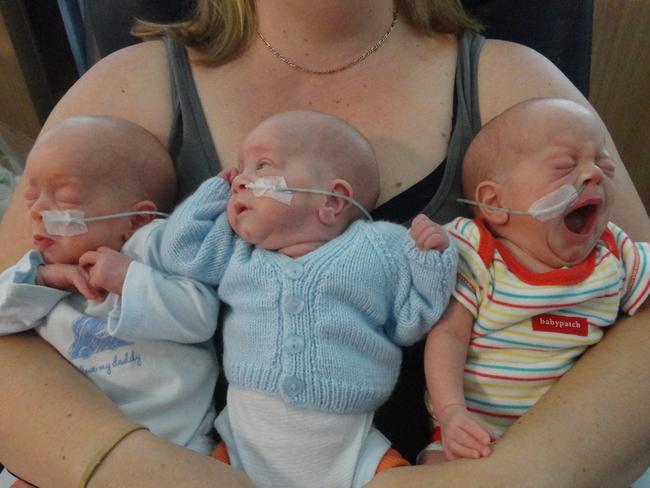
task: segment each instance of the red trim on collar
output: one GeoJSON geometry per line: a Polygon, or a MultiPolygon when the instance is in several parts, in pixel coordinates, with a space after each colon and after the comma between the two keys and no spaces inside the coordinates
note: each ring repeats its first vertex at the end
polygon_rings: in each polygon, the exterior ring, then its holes
{"type": "MultiPolygon", "coordinates": [[[[570,285],[582,282],[593,273],[596,263],[597,248],[593,249],[587,257],[580,263],[571,267],[555,269],[540,273],[530,271],[500,242],[490,232],[481,219],[474,219],[480,233],[479,255],[487,267],[493,262],[495,249],[498,251],[509,270],[518,278],[525,283],[532,285],[570,285]]],[[[617,254],[610,246],[613,245],[616,250],[615,239],[610,230],[606,229],[601,239],[608,249],[617,254]]]]}
{"type": "Polygon", "coordinates": [[[478,253],[483,262],[486,267],[489,267],[492,263],[494,256],[495,244],[496,240],[492,234],[487,228],[481,218],[475,218],[474,221],[479,231],[479,244],[478,253]]]}

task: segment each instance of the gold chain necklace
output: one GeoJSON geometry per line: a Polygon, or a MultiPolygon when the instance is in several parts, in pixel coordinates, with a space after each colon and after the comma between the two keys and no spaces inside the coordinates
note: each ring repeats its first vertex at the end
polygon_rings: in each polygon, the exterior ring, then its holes
{"type": "Polygon", "coordinates": [[[281,53],[269,43],[267,39],[258,30],[258,36],[264,44],[273,55],[292,68],[299,71],[312,74],[323,75],[337,73],[347,69],[359,63],[379,49],[390,36],[397,22],[398,12],[396,9],[393,14],[392,22],[389,28],[383,35],[371,48],[350,62],[340,67],[324,70],[318,70],[299,65],[294,61],[281,53]]]}

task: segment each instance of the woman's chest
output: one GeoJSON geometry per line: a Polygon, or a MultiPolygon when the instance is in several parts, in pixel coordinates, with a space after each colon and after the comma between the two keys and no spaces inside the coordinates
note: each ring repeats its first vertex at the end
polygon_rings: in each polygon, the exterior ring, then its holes
{"type": "MultiPolygon", "coordinates": [[[[336,78],[321,76],[303,77],[274,72],[258,76],[242,76],[228,72],[203,72],[195,70],[195,78],[206,116],[222,165],[226,167],[235,165],[241,141],[261,120],[275,113],[291,110],[315,110],[336,115],[351,123],[369,139],[376,153],[381,177],[381,190],[380,203],[394,196],[426,176],[445,158],[452,121],[453,97],[453,63],[446,65],[416,66],[404,72],[387,70],[371,75],[353,75],[336,78]]],[[[280,65],[280,72],[288,67],[280,65]]]]}

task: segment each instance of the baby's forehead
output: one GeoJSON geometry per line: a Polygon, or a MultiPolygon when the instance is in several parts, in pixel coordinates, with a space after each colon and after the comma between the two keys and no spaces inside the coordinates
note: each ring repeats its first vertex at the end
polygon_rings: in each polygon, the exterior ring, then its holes
{"type": "Polygon", "coordinates": [[[66,144],[64,139],[51,139],[34,148],[28,157],[25,172],[27,176],[36,181],[44,183],[48,181],[52,183],[70,181],[74,180],[89,184],[95,184],[116,179],[129,177],[129,165],[118,157],[114,157],[109,153],[103,153],[100,148],[85,144],[77,145],[66,144]]]}

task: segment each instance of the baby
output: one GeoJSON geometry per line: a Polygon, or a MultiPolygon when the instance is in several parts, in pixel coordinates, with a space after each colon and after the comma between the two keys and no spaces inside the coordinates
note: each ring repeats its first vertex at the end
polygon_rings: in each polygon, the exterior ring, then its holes
{"type": "MultiPolygon", "coordinates": [[[[211,453],[214,443],[209,436],[214,418],[212,398],[217,375],[217,363],[211,340],[218,312],[218,299],[214,290],[192,280],[162,273],[157,252],[162,234],[162,220],[150,222],[157,211],[171,209],[175,198],[175,177],[172,163],[161,143],[145,129],[124,120],[105,117],[75,117],[58,124],[40,137],[28,156],[23,177],[27,182],[26,197],[31,224],[33,249],[0,276],[0,334],[11,334],[34,329],[103,390],[133,421],[170,440],[203,453],[211,453]]],[[[7,486],[9,475],[4,472],[0,486],[7,486]]]]}
{"type": "Polygon", "coordinates": [[[431,408],[435,422],[434,441],[421,456],[423,463],[490,455],[490,445],[561,377],[587,348],[600,340],[606,327],[614,323],[620,310],[633,315],[650,293],[650,245],[633,243],[623,231],[609,221],[613,199],[614,164],[605,146],[606,138],[603,126],[590,111],[573,102],[559,99],[536,99],[517,104],[487,124],[471,144],[463,164],[463,180],[466,202],[477,208],[475,220],[459,218],[446,226],[459,251],[459,272],[453,298],[444,317],[428,336],[425,352],[425,368],[431,408]]]}
{"type": "Polygon", "coordinates": [[[378,169],[370,144],[357,130],[338,118],[315,112],[285,112],[266,119],[248,135],[239,154],[239,165],[209,180],[175,210],[165,229],[161,252],[163,265],[170,270],[219,287],[219,297],[229,306],[224,325],[224,367],[229,386],[226,406],[215,423],[224,442],[220,457],[246,472],[256,487],[356,487],[366,484],[378,470],[404,462],[372,424],[373,413],[389,396],[400,372],[401,346],[414,343],[430,330],[446,307],[454,281],[457,257],[443,229],[422,215],[414,220],[410,230],[387,222],[372,223],[358,218],[374,207],[379,191],[378,169]]]}

